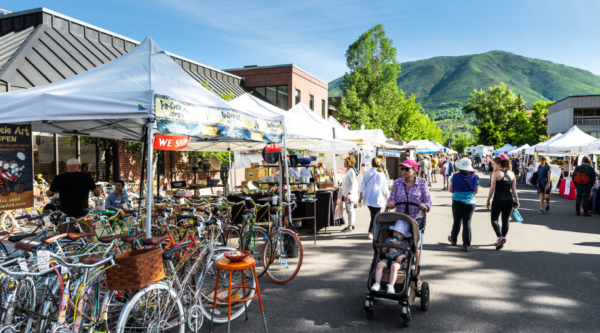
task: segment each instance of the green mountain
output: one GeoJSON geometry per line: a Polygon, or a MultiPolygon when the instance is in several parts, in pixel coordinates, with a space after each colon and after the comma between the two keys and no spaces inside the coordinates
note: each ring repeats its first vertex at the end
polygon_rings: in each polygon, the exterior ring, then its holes
{"type": "MultiPolygon", "coordinates": [[[[528,107],[537,101],[559,100],[570,95],[600,94],[600,77],[588,71],[543,60],[529,58],[502,51],[491,51],[481,54],[451,57],[445,56],[411,62],[402,63],[402,71],[397,80],[398,85],[407,95],[414,94],[422,104],[425,113],[437,121],[446,132],[468,130],[476,122],[472,116],[465,118],[461,110],[462,105],[467,102],[468,96],[474,89],[485,89],[504,81],[515,94],[520,94],[528,107]]],[[[344,79],[341,77],[329,83],[329,97],[341,96],[339,85],[344,79]]]]}

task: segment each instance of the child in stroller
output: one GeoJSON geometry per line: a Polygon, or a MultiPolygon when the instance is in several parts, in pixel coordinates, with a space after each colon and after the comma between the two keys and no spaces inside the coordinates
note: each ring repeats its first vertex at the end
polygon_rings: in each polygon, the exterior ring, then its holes
{"type": "MultiPolygon", "coordinates": [[[[407,266],[408,251],[390,247],[384,247],[381,251],[385,256],[385,258],[380,258],[378,263],[377,263],[375,275],[375,282],[370,290],[376,291],[380,291],[380,285],[383,273],[383,270],[389,267],[390,269],[389,281],[387,291],[390,294],[395,294],[394,285],[396,281],[398,270],[406,268],[407,266]]],[[[412,236],[408,222],[399,219],[394,226],[390,226],[389,229],[393,231],[393,236],[386,239],[384,243],[401,245],[406,248],[410,248],[410,243],[404,238],[412,236]]]]}
{"type": "MultiPolygon", "coordinates": [[[[364,308],[368,319],[372,319],[374,314],[374,304],[378,301],[398,304],[401,308],[402,326],[407,327],[411,320],[411,311],[410,306],[415,302],[415,298],[420,298],[421,308],[425,312],[429,306],[429,286],[427,282],[420,282],[420,260],[423,248],[422,238],[424,234],[426,223],[426,216],[424,211],[422,226],[409,215],[395,212],[386,212],[378,214],[375,218],[373,228],[374,239],[372,244],[374,252],[367,285],[368,291],[364,308]],[[402,255],[406,265],[401,265],[397,262],[391,261],[386,255],[387,251],[381,251],[386,248],[391,249],[397,249],[401,251],[398,256],[402,255]],[[405,244],[395,243],[389,239],[398,234],[397,229],[403,236],[401,240],[405,244]],[[387,287],[388,292],[380,291],[381,287],[387,287]],[[378,289],[375,284],[380,284],[378,289]],[[387,263],[381,263],[387,259],[387,263]]],[[[396,205],[409,205],[418,206],[418,204],[407,202],[397,202],[396,205]]],[[[391,256],[398,261],[398,257],[391,256]]]]}

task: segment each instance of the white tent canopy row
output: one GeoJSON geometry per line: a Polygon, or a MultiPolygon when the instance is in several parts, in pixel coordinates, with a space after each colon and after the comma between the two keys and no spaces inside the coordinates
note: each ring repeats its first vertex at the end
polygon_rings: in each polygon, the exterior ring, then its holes
{"type": "Polygon", "coordinates": [[[525,153],[529,155],[535,154],[537,147],[542,147],[540,146],[546,145],[556,140],[562,136],[562,133],[558,133],[546,141],[544,142],[539,143],[531,147],[526,149],[525,153]]]}
{"type": "Polygon", "coordinates": [[[524,148],[525,149],[530,148],[530,146],[529,144],[525,144],[525,145],[519,147],[515,149],[508,151],[507,154],[508,156],[512,156],[514,154],[521,154],[524,148]]]}
{"type": "Polygon", "coordinates": [[[443,151],[443,146],[440,148],[439,146],[432,142],[428,140],[413,140],[409,142],[408,141],[407,145],[412,146],[414,146],[416,150],[416,153],[435,153],[443,151]]]}
{"type": "Polygon", "coordinates": [[[554,140],[550,142],[547,141],[543,144],[536,146],[535,151],[537,152],[559,154],[571,154],[571,148],[579,146],[586,145],[597,140],[597,139],[586,133],[580,130],[577,126],[574,126],[559,137],[554,140]]]}
{"type": "Polygon", "coordinates": [[[493,151],[494,156],[497,156],[504,153],[505,154],[510,151],[518,147],[515,147],[509,144],[507,144],[502,147],[493,151]]]}

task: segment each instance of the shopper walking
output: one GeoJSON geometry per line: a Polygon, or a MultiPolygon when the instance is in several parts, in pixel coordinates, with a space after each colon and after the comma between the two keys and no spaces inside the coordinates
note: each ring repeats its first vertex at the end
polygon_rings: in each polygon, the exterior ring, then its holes
{"type": "Polygon", "coordinates": [[[354,205],[358,202],[358,185],[357,172],[354,167],[356,163],[355,157],[351,156],[346,157],[344,161],[344,168],[346,168],[346,172],[342,184],[342,198],[345,205],[346,210],[348,217],[348,227],[343,229],[342,232],[350,232],[354,230],[356,226],[354,226],[356,218],[354,205]]]}
{"type": "Polygon", "coordinates": [[[398,178],[394,183],[391,190],[388,202],[387,207],[391,209],[395,208],[395,212],[405,213],[417,221],[420,227],[422,227],[423,211],[429,212],[431,208],[431,196],[425,179],[416,177],[418,165],[414,160],[409,159],[404,161],[401,165],[402,178],[398,178]],[[418,205],[418,207],[413,205],[401,205],[395,206],[395,202],[410,202],[418,205]]]}
{"type": "Polygon", "coordinates": [[[540,156],[540,165],[537,170],[538,178],[536,183],[537,193],[539,194],[540,202],[540,209],[539,213],[542,214],[550,210],[550,195],[551,184],[550,180],[551,178],[551,174],[549,162],[547,156],[540,156]],[[544,201],[546,201],[546,206],[544,209],[544,201]]]}
{"type": "Polygon", "coordinates": [[[445,165],[444,176],[444,186],[443,190],[447,190],[450,184],[449,177],[453,175],[455,170],[454,165],[455,167],[455,165],[451,157],[450,157],[446,163],[445,165]]]}
{"type": "Polygon", "coordinates": [[[364,204],[369,208],[371,219],[368,232],[369,239],[373,239],[373,225],[375,216],[381,212],[381,209],[385,207],[389,196],[389,189],[381,160],[378,158],[373,158],[371,164],[372,168],[365,172],[362,182],[359,197],[359,203],[361,203],[364,198],[364,204]]]}
{"type": "Polygon", "coordinates": [[[590,160],[588,156],[584,156],[582,160],[582,164],[578,166],[574,169],[573,177],[572,178],[575,184],[577,193],[576,204],[576,215],[581,215],[580,209],[583,209],[583,216],[592,216],[589,212],[589,200],[591,191],[596,181],[596,173],[594,168],[590,164],[590,160]]]}
{"type": "Polygon", "coordinates": [[[433,183],[437,183],[437,176],[436,176],[438,172],[438,159],[434,156],[432,156],[431,163],[431,175],[432,181],[433,183]]]}
{"type": "Polygon", "coordinates": [[[463,230],[462,234],[463,248],[465,252],[469,252],[471,248],[471,221],[476,205],[475,195],[478,191],[479,179],[475,173],[471,163],[471,159],[464,158],[455,163],[458,172],[450,178],[449,187],[449,192],[452,193],[452,203],[453,225],[451,233],[448,237],[449,242],[454,246],[457,244],[457,238],[461,228],[461,222],[463,230]]]}
{"type": "Polygon", "coordinates": [[[492,174],[492,180],[486,205],[489,210],[491,205],[491,220],[492,226],[498,238],[495,245],[497,250],[501,250],[506,242],[506,238],[509,228],[509,219],[513,208],[519,208],[519,201],[516,186],[516,178],[514,174],[510,169],[510,161],[505,158],[497,157],[492,160],[492,164],[494,171],[492,174]],[[501,229],[498,220],[501,214],[502,218],[502,227],[501,229]],[[491,204],[489,203],[493,195],[493,200],[491,204]]]}

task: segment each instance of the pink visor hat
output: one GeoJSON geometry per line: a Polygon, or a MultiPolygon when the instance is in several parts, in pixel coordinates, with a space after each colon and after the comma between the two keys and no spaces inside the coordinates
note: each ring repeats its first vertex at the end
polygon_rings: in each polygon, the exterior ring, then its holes
{"type": "Polygon", "coordinates": [[[401,165],[403,166],[412,168],[417,169],[418,167],[418,166],[417,162],[411,159],[406,159],[401,165]]]}

